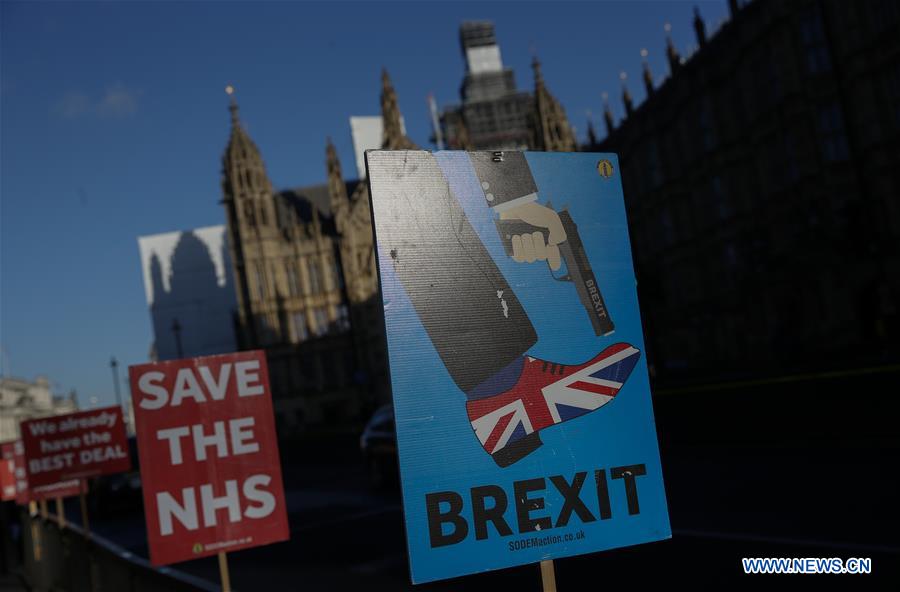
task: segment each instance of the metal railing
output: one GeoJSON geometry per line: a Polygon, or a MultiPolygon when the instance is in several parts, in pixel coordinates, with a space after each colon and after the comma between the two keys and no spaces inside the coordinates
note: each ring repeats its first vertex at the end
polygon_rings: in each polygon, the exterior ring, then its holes
{"type": "Polygon", "coordinates": [[[87,534],[77,525],[66,522],[62,524],[53,516],[32,515],[23,507],[19,515],[22,527],[23,558],[25,577],[30,588],[37,592],[61,591],[70,592],[176,592],[189,591],[218,592],[219,587],[199,578],[169,568],[152,566],[148,561],[95,534],[87,534]]]}

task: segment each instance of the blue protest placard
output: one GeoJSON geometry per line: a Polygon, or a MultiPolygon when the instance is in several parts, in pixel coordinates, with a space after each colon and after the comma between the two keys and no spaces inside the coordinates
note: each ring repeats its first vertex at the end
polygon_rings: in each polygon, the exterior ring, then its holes
{"type": "Polygon", "coordinates": [[[385,314],[405,516],[412,580],[417,583],[663,539],[671,537],[654,423],[640,316],[618,162],[614,154],[573,153],[368,151],[367,162],[385,314]]]}

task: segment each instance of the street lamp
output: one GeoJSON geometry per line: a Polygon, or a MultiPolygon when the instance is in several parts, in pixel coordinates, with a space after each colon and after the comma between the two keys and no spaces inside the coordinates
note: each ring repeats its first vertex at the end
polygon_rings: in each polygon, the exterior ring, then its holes
{"type": "Polygon", "coordinates": [[[122,406],[119,378],[118,377],[118,363],[115,357],[112,355],[110,362],[110,366],[112,370],[114,390],[117,405],[121,408],[122,406]]]}

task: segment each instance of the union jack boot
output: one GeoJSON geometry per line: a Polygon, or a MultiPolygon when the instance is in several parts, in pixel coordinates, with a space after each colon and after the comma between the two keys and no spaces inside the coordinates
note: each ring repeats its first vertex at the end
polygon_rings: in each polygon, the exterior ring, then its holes
{"type": "Polygon", "coordinates": [[[640,356],[640,351],[628,343],[619,343],[610,346],[588,362],[579,365],[567,366],[528,356],[523,356],[468,393],[467,410],[469,419],[479,441],[499,466],[506,467],[525,457],[542,445],[538,432],[543,429],[584,415],[612,401],[632,371],[640,356]]]}

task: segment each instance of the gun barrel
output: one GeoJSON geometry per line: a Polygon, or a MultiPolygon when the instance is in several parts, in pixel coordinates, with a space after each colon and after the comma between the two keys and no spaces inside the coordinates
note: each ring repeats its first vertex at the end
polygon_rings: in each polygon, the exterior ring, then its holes
{"type": "Polygon", "coordinates": [[[614,326],[584,248],[575,223],[568,211],[558,213],[568,239],[559,245],[561,254],[565,261],[569,275],[575,286],[580,300],[589,316],[596,335],[604,336],[614,332],[614,326]]]}

